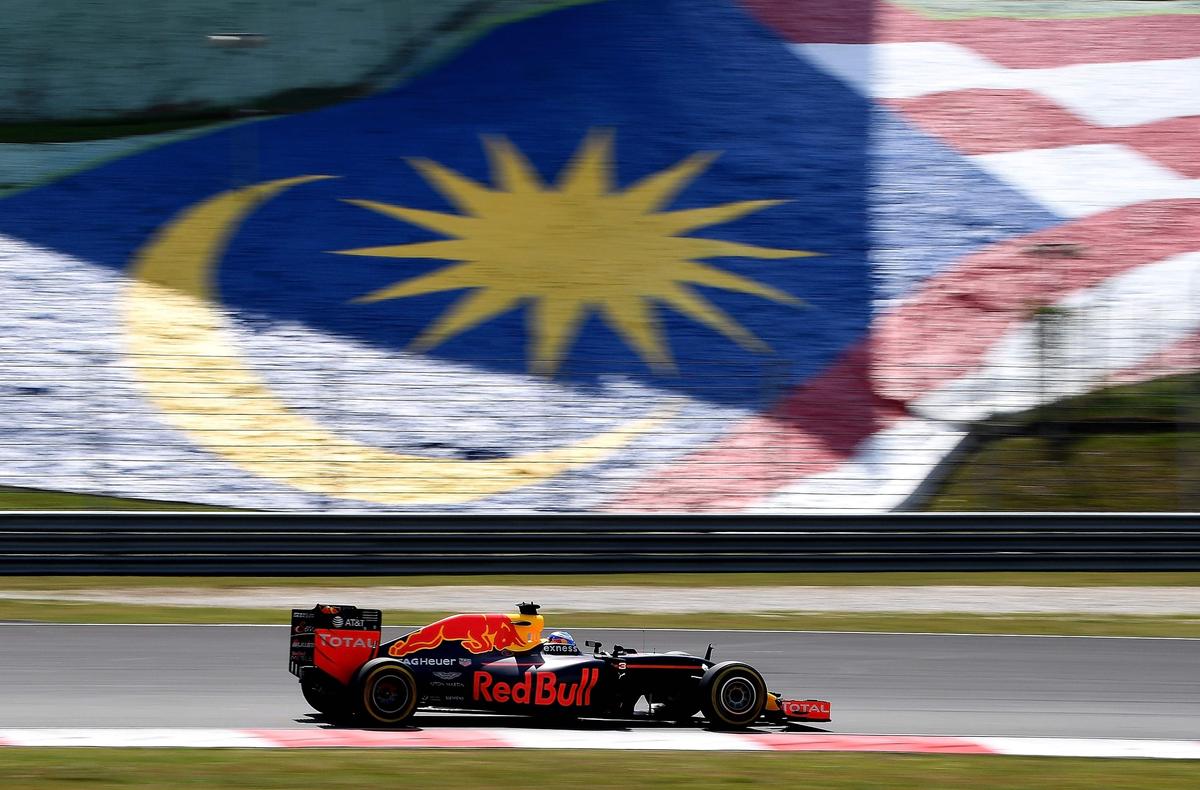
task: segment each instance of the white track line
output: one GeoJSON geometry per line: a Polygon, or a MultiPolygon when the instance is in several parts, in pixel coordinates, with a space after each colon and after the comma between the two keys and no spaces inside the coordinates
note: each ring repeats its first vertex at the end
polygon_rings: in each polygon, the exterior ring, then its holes
{"type": "Polygon", "coordinates": [[[333,729],[35,728],[0,729],[0,747],[210,748],[508,748],[727,751],[881,752],[931,754],[972,754],[1174,759],[1200,759],[1200,741],[1170,740],[870,735],[825,733],[721,733],[706,731],[556,731],[514,728],[491,728],[417,729],[392,731],[333,729]]]}

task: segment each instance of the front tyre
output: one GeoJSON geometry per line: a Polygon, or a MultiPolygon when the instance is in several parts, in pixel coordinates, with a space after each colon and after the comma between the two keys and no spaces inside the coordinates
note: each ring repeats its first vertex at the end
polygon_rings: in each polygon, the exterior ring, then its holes
{"type": "Polygon", "coordinates": [[[714,727],[720,729],[741,729],[753,725],[761,716],[767,701],[766,685],[761,675],[747,664],[735,661],[727,661],[715,665],[706,671],[700,683],[700,696],[701,708],[705,716],[714,727]]]}
{"type": "Polygon", "coordinates": [[[379,726],[393,726],[404,723],[412,717],[418,702],[418,690],[416,678],[406,665],[392,659],[383,658],[370,661],[360,670],[358,685],[360,709],[367,723],[379,726]]]}

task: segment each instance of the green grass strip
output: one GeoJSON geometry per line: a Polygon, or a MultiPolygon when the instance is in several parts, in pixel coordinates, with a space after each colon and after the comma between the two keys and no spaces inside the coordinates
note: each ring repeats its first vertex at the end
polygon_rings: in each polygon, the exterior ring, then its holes
{"type": "Polygon", "coordinates": [[[124,498],[66,492],[0,486],[0,510],[35,511],[82,510],[91,511],[157,511],[161,512],[192,511],[227,511],[231,508],[190,503],[124,498]]]}
{"type": "Polygon", "coordinates": [[[1112,512],[1195,511],[1200,505],[1200,375],[1188,374],[1104,389],[1060,401],[1019,414],[1001,416],[975,428],[977,440],[973,449],[955,465],[923,507],[931,511],[1112,512]]]}
{"type": "MultiPolygon", "coordinates": [[[[660,614],[610,612],[548,613],[548,625],[555,628],[710,629],[808,631],[851,631],[921,633],[1023,634],[1036,635],[1175,637],[1200,638],[1200,617],[1168,616],[1108,616],[1081,614],[1015,614],[987,615],[951,613],[741,613],[716,612],[660,614]]],[[[87,623],[288,624],[290,615],[286,609],[259,609],[153,606],[99,603],[50,602],[31,600],[0,600],[0,622],[87,623]]],[[[384,625],[420,625],[439,619],[453,612],[388,610],[384,614],[384,625]]],[[[307,607],[316,601],[296,600],[296,606],[307,607]]]]}
{"type": "Polygon", "coordinates": [[[833,790],[884,787],[896,790],[975,787],[1062,790],[1195,788],[1198,765],[1193,761],[814,753],[795,754],[777,753],[615,752],[580,750],[300,750],[289,751],[150,749],[13,749],[0,749],[0,772],[6,787],[28,790],[93,790],[177,787],[261,790],[318,787],[327,790],[374,787],[419,788],[579,787],[596,789],[671,788],[821,787],[833,790]]]}

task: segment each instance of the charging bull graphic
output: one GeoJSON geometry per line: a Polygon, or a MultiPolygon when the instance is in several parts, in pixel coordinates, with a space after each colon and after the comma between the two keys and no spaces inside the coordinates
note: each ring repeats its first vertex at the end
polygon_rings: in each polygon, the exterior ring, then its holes
{"type": "Polygon", "coordinates": [[[415,631],[389,649],[388,654],[393,657],[403,657],[412,653],[437,647],[446,641],[458,641],[469,653],[480,654],[523,644],[523,640],[508,616],[501,614],[462,614],[443,619],[415,631]]]}

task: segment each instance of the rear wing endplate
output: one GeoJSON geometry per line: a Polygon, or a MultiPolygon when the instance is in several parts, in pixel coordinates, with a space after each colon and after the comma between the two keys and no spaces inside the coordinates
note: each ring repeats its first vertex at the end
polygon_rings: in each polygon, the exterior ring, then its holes
{"type": "Polygon", "coordinates": [[[292,609],[291,616],[289,671],[299,677],[302,668],[315,665],[314,658],[316,630],[356,631],[379,633],[382,627],[382,612],[376,609],[361,609],[355,606],[318,604],[311,609],[292,609]]]}

